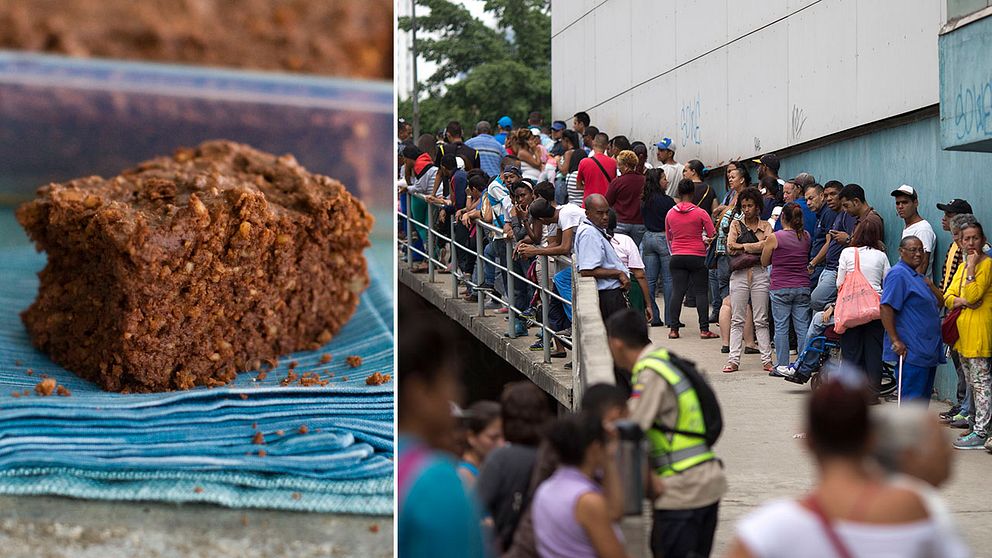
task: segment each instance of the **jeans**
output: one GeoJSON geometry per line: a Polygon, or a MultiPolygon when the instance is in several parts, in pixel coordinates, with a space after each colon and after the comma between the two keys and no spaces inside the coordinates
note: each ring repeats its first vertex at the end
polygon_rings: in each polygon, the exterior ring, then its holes
{"type": "Polygon", "coordinates": [[[829,304],[836,300],[837,292],[836,279],[837,281],[837,269],[830,270],[824,269],[820,275],[817,283],[811,294],[811,308],[813,312],[821,311],[829,304]]]}
{"type": "Polygon", "coordinates": [[[695,306],[699,322],[699,328],[701,332],[709,330],[708,313],[708,275],[704,256],[688,255],[673,255],[670,263],[673,285],[671,318],[673,322],[669,324],[669,328],[680,319],[683,300],[691,285],[695,295],[695,306]]]}
{"type": "Polygon", "coordinates": [[[673,326],[678,320],[672,318],[670,302],[673,288],[670,266],[671,256],[665,233],[659,232],[646,231],[641,243],[640,247],[649,289],[650,302],[654,318],[652,325],[663,325],[673,326]],[[659,278],[661,279],[662,292],[665,305],[665,312],[663,321],[656,299],[656,291],[659,278]]]}
{"type": "Polygon", "coordinates": [[[731,271],[730,268],[730,257],[726,255],[718,255],[716,258],[717,268],[709,271],[708,275],[711,305],[711,316],[715,318],[709,321],[714,322],[718,321],[720,308],[723,302],[723,299],[729,295],[729,288],[731,271]]]}
{"type": "Polygon", "coordinates": [[[866,324],[847,329],[841,335],[841,346],[842,358],[844,365],[852,365],[865,373],[872,393],[878,394],[881,386],[882,370],[882,346],[884,329],[880,320],[875,320],[866,324]]]}
{"type": "Polygon", "coordinates": [[[715,503],[701,508],[677,510],[655,510],[650,543],[652,554],[655,558],[667,557],[710,557],[718,516],[719,501],[715,503]]]}
{"type": "Polygon", "coordinates": [[[752,310],[756,338],[763,363],[771,362],[772,358],[771,352],[767,314],[769,295],[769,278],[765,267],[756,266],[751,268],[734,271],[730,277],[730,291],[732,316],[730,334],[730,353],[727,362],[739,365],[743,348],[743,334],[749,302],[752,310]]]}
{"type": "Polygon", "coordinates": [[[798,348],[805,347],[806,333],[810,323],[810,292],[808,286],[799,288],[787,288],[772,290],[770,294],[775,331],[774,337],[777,362],[777,366],[788,366],[790,346],[789,341],[789,324],[790,316],[797,335],[798,348]]]}
{"type": "Polygon", "coordinates": [[[555,202],[559,207],[567,203],[568,203],[568,193],[566,181],[566,177],[560,174],[558,174],[555,180],[555,202]]]}
{"type": "Polygon", "coordinates": [[[457,263],[458,269],[464,273],[467,277],[471,277],[474,272],[476,261],[475,255],[467,251],[475,249],[474,240],[470,236],[470,230],[460,222],[456,222],[454,235],[455,243],[451,246],[457,256],[453,258],[457,263]]]}
{"type": "Polygon", "coordinates": [[[950,352],[951,360],[955,369],[957,377],[956,400],[957,405],[961,407],[960,414],[968,416],[972,408],[970,401],[970,387],[961,364],[959,353],[951,348],[950,352]]]}
{"type": "Polygon", "coordinates": [[[616,232],[630,236],[638,247],[641,245],[643,237],[646,232],[646,228],[644,224],[639,224],[617,223],[616,232]]]}

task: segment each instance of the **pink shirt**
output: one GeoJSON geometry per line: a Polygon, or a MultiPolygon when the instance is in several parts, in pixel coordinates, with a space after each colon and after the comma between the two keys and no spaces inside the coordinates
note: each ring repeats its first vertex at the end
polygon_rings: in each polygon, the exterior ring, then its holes
{"type": "Polygon", "coordinates": [[[707,247],[703,240],[703,234],[710,238],[715,237],[715,228],[709,213],[690,202],[680,202],[666,214],[666,235],[672,255],[692,255],[705,257],[707,247]]]}

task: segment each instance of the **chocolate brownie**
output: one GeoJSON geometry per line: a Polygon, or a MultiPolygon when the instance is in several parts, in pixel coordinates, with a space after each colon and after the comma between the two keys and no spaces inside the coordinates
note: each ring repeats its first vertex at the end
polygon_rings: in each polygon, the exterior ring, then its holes
{"type": "Polygon", "coordinates": [[[336,180],[307,172],[291,155],[276,156],[228,141],[208,141],[195,148],[180,148],[173,156],[151,159],[110,179],[95,176],[46,185],[38,190],[38,198],[19,207],[17,217],[39,249],[48,253],[48,263],[40,273],[39,296],[21,316],[35,346],[63,366],[113,392],[146,392],[223,385],[240,371],[259,367],[262,360],[326,344],[351,316],[369,280],[363,252],[373,220],[363,205],[336,180]]]}

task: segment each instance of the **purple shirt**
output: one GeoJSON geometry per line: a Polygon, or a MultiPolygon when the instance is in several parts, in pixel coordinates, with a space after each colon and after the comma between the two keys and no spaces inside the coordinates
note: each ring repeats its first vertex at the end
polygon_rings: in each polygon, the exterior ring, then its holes
{"type": "MultiPolygon", "coordinates": [[[[596,553],[583,527],[577,522],[575,515],[578,499],[583,495],[590,492],[601,493],[601,488],[577,469],[573,467],[562,466],[538,487],[532,505],[532,513],[534,533],[538,548],[539,555],[546,558],[596,558],[596,553]]],[[[614,524],[613,528],[619,540],[623,543],[623,537],[618,525],[614,524]]]]}
{"type": "Polygon", "coordinates": [[[772,252],[771,267],[770,290],[775,290],[789,288],[807,288],[811,285],[807,267],[809,260],[810,241],[809,234],[803,231],[803,239],[798,238],[795,230],[781,230],[774,233],[778,244],[777,248],[772,252]]]}

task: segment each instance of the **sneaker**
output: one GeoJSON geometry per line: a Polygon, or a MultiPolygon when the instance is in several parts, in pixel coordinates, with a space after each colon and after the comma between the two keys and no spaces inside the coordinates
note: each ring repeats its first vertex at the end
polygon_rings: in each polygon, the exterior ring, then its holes
{"type": "Polygon", "coordinates": [[[769,372],[768,376],[786,378],[792,376],[792,372],[791,368],[787,366],[779,365],[769,372]]]}
{"type": "Polygon", "coordinates": [[[987,441],[986,437],[985,437],[973,432],[967,436],[964,437],[957,440],[952,444],[955,449],[968,450],[979,449],[983,449],[987,441]]]}
{"type": "Polygon", "coordinates": [[[485,303],[485,309],[492,310],[496,310],[504,307],[498,302],[493,300],[490,300],[485,303]]]}
{"type": "Polygon", "coordinates": [[[987,438],[984,445],[984,448],[989,451],[992,452],[992,438],[987,438]]]}
{"type": "Polygon", "coordinates": [[[744,354],[760,354],[760,350],[756,348],[750,347],[745,347],[744,350],[744,354]]]}
{"type": "Polygon", "coordinates": [[[938,416],[941,421],[946,423],[952,421],[956,415],[960,413],[961,409],[959,405],[955,405],[948,410],[940,413],[938,416]]]}
{"type": "Polygon", "coordinates": [[[539,339],[539,340],[530,345],[529,348],[530,351],[543,351],[543,339],[539,339]]]}
{"type": "Polygon", "coordinates": [[[947,426],[954,428],[968,428],[972,425],[969,423],[967,418],[957,418],[962,415],[957,415],[947,426]]]}

